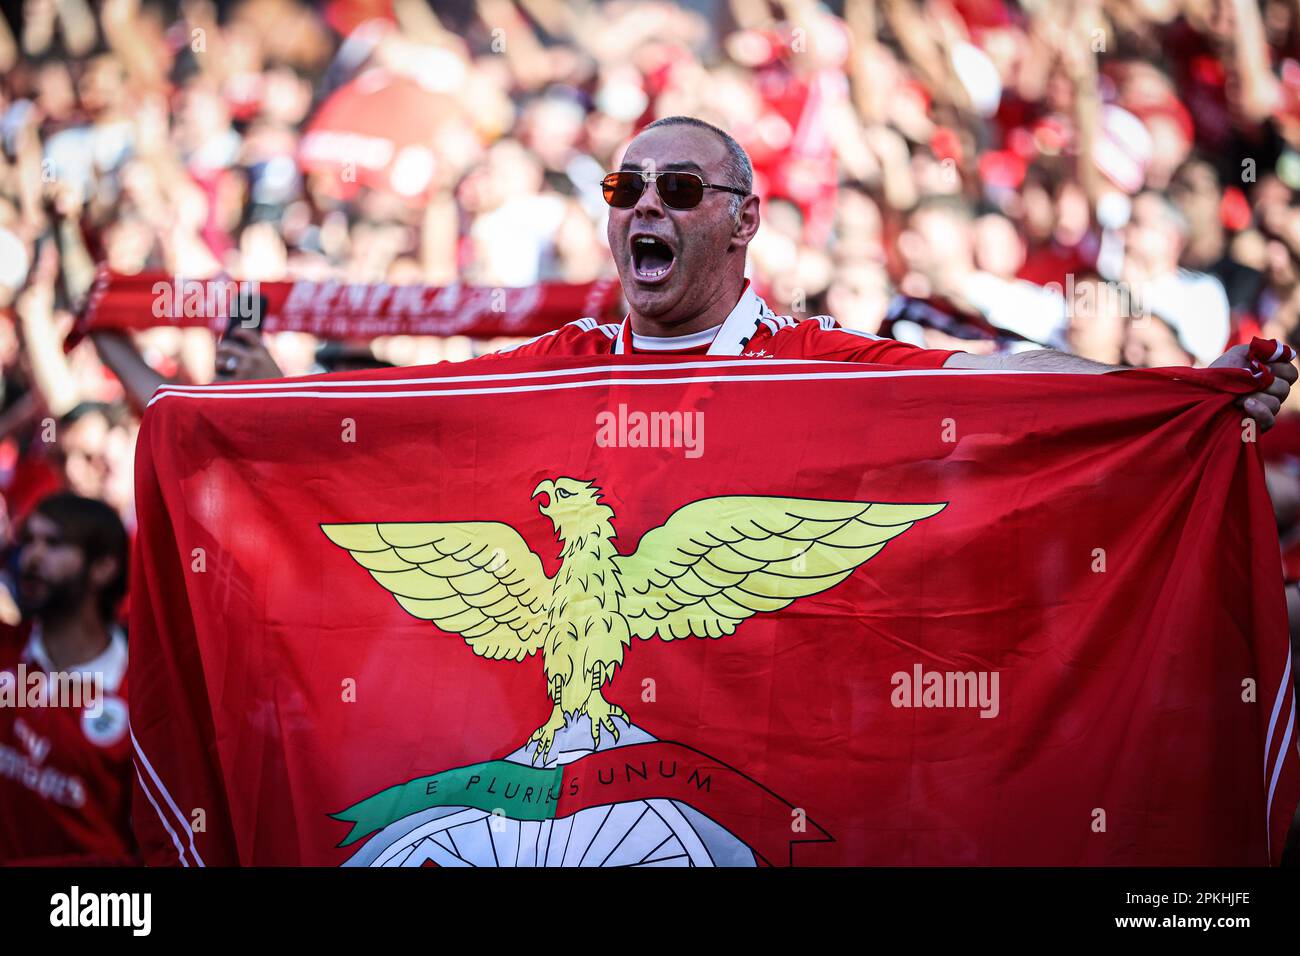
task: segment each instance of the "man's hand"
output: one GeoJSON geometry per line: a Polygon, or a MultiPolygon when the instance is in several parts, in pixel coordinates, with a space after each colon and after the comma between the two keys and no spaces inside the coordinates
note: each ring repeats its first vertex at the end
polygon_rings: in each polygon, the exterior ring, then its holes
{"type": "Polygon", "coordinates": [[[1300,373],[1291,361],[1262,362],[1257,365],[1252,363],[1249,345],[1236,345],[1214,362],[1209,367],[1242,368],[1253,371],[1260,366],[1270,371],[1275,379],[1265,389],[1241,397],[1236,404],[1244,410],[1249,417],[1255,420],[1262,432],[1272,427],[1279,409],[1289,394],[1291,383],[1295,382],[1300,373]]]}
{"type": "MultiPolygon", "coordinates": [[[[1236,402],[1263,432],[1271,427],[1282,404],[1300,373],[1285,355],[1279,361],[1252,360],[1250,345],[1238,345],[1230,349],[1209,367],[1242,368],[1257,374],[1262,368],[1272,373],[1273,381],[1261,390],[1241,397],[1236,402]]],[[[984,369],[1005,369],[1034,371],[1100,374],[1125,371],[1123,367],[1108,365],[1050,349],[1041,349],[1006,355],[979,356],[957,351],[945,361],[943,368],[984,369]]],[[[1255,343],[1262,348],[1278,348],[1279,353],[1288,353],[1289,349],[1272,341],[1256,339],[1255,343]]]]}
{"type": "Polygon", "coordinates": [[[283,373],[266,348],[258,332],[252,328],[234,327],[217,346],[215,360],[216,378],[221,381],[251,380],[283,377],[283,373]]]}

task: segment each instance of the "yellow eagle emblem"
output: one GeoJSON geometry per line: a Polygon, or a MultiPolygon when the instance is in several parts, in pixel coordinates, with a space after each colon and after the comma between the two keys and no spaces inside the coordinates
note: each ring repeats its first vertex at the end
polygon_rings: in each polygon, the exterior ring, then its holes
{"type": "Polygon", "coordinates": [[[696,500],[676,510],[663,525],[646,532],[634,554],[621,555],[614,546],[613,512],[593,482],[561,477],[540,482],[531,497],[546,496],[538,509],[554,523],[563,563],[554,578],[547,578],[540,559],[510,525],[490,521],[329,524],[320,526],[331,541],[345,549],[412,615],[464,638],[478,656],[518,661],[541,650],[553,713],[529,738],[537,744],[532,760],[545,759],[567,715],[588,714],[597,747],[602,725],[618,738],[614,716],[627,720],[624,710],[606,700],[600,690],[613,679],[633,636],[645,639],[714,638],[732,634],[740,623],[757,613],[781,610],[795,600],[833,588],[915,522],[933,516],[947,505],[868,503],[765,496],[725,496],[696,500]]]}

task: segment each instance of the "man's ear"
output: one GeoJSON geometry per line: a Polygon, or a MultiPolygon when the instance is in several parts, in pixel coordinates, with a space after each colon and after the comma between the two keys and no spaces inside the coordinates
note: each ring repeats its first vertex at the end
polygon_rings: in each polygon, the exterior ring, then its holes
{"type": "Polygon", "coordinates": [[[756,195],[751,194],[743,199],[735,217],[735,225],[733,231],[733,237],[729,248],[742,250],[746,248],[758,230],[760,222],[759,208],[760,202],[756,195]]]}
{"type": "Polygon", "coordinates": [[[111,556],[103,556],[91,563],[88,577],[95,591],[102,590],[120,571],[118,559],[111,556]]]}

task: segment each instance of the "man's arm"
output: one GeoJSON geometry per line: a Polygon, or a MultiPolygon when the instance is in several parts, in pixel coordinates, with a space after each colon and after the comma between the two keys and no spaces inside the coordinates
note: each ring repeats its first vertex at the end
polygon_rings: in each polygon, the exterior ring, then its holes
{"type": "Polygon", "coordinates": [[[142,413],[156,389],[170,380],[152,368],[142,356],[127,333],[114,330],[97,330],[89,334],[102,362],[116,375],[122,385],[129,404],[137,414],[142,413]]]}
{"type": "Polygon", "coordinates": [[[69,411],[82,400],[82,390],[62,349],[62,335],[54,320],[55,287],[59,270],[57,250],[53,244],[45,244],[38,252],[31,283],[18,297],[15,305],[27,358],[31,367],[34,384],[49,411],[57,418],[69,411]]]}
{"type": "MultiPolygon", "coordinates": [[[[103,363],[119,378],[130,405],[138,414],[143,412],[157,388],[172,382],[149,365],[126,332],[106,329],[91,332],[90,337],[103,363]]],[[[236,327],[216,346],[216,380],[225,382],[277,378],[284,376],[256,330],[236,327]]]]}
{"type": "MultiPolygon", "coordinates": [[[[1113,366],[1050,349],[1041,349],[1006,355],[981,356],[962,352],[954,353],[944,364],[944,368],[1010,370],[1087,374],[1100,374],[1123,370],[1124,366],[1113,366]]],[[[1300,373],[1290,361],[1266,363],[1275,379],[1266,389],[1240,397],[1236,403],[1265,430],[1271,427],[1278,411],[1300,373]]],[[[1237,345],[1229,350],[1209,366],[1252,369],[1248,345],[1237,345]]]]}
{"type": "Polygon", "coordinates": [[[1039,349],[1004,355],[979,355],[963,352],[954,353],[944,364],[945,368],[1011,370],[1097,374],[1120,370],[1121,366],[1109,365],[1052,349],[1039,349]]]}

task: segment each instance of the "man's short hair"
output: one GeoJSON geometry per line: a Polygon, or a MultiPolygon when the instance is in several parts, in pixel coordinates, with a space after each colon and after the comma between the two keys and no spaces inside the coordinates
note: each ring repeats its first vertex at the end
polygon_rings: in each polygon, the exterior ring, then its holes
{"type": "Polygon", "coordinates": [[[128,541],[123,523],[114,509],[104,502],[61,491],[43,499],[32,509],[57,525],[64,540],[82,550],[87,571],[92,563],[104,557],[115,558],[117,571],[98,594],[99,613],[105,622],[112,621],[119,603],[126,592],[127,582],[128,541]]]}
{"type": "Polygon", "coordinates": [[[60,417],[58,424],[62,427],[66,428],[85,418],[98,414],[111,424],[112,420],[110,406],[106,403],[95,401],[84,401],[79,403],[60,417]]]}
{"type": "MultiPolygon", "coordinates": [[[[659,127],[676,126],[688,126],[709,131],[721,139],[729,156],[722,166],[729,182],[717,184],[733,186],[744,190],[747,195],[753,192],[753,170],[752,163],[746,152],[732,136],[718,127],[703,120],[694,117],[678,115],[661,118],[647,125],[642,132],[659,127]]],[[[745,197],[731,193],[730,209],[732,217],[736,215],[745,197]]]]}

